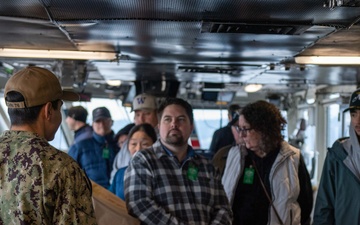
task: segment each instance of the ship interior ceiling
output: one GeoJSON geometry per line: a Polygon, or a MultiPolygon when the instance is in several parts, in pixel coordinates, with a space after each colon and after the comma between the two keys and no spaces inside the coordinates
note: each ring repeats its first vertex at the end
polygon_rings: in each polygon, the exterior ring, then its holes
{"type": "Polygon", "coordinates": [[[359,64],[342,65],[336,62],[331,65],[320,65],[297,62],[295,59],[307,56],[348,57],[360,56],[360,0],[228,0],[136,0],[132,1],[114,0],[103,1],[91,0],[84,1],[76,0],[13,0],[0,2],[0,90],[4,87],[7,78],[16,70],[27,65],[39,65],[53,70],[60,78],[64,88],[69,88],[84,94],[89,93],[94,97],[119,98],[125,101],[130,89],[135,86],[137,92],[145,91],[160,96],[176,95],[187,99],[196,107],[214,107],[213,103],[204,102],[205,90],[235,93],[233,101],[238,102],[242,105],[255,99],[277,96],[284,97],[299,92],[326,86],[339,85],[358,85],[360,77],[359,64]],[[94,53],[109,53],[114,56],[109,59],[74,59],[70,56],[53,58],[49,56],[30,57],[9,55],[4,54],[10,49],[43,50],[50,52],[58,50],[94,53]],[[255,93],[246,93],[244,87],[249,84],[262,84],[263,88],[255,93]],[[111,80],[121,80],[121,85],[111,86],[106,83],[111,80]]]}

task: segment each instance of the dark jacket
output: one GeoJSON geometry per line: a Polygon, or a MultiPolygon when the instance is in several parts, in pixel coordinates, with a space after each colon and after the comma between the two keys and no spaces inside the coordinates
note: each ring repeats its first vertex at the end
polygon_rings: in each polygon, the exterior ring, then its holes
{"type": "Polygon", "coordinates": [[[68,154],[77,161],[81,168],[85,171],[87,175],[91,180],[105,188],[109,187],[110,174],[116,153],[116,145],[114,139],[114,134],[113,132],[105,137],[97,135],[94,131],[93,134],[93,138],[86,139],[74,144],[70,149],[68,154]]]}
{"type": "Polygon", "coordinates": [[[225,146],[230,145],[235,142],[232,132],[230,123],[228,125],[219,129],[215,131],[213,135],[211,144],[210,145],[209,150],[213,156],[220,148],[221,148],[225,146]]]}
{"type": "Polygon", "coordinates": [[[219,171],[221,175],[222,176],[224,172],[225,167],[228,154],[231,148],[236,147],[238,147],[234,144],[230,145],[228,145],[223,147],[217,151],[215,155],[213,156],[212,161],[213,164],[216,169],[219,169],[219,171]]]}
{"type": "Polygon", "coordinates": [[[116,195],[123,200],[125,200],[124,191],[124,180],[125,172],[127,168],[128,167],[123,167],[119,169],[118,170],[115,175],[113,181],[108,190],[116,195]]]}
{"type": "Polygon", "coordinates": [[[343,146],[344,143],[340,140],[339,140],[334,143],[332,147],[328,149],[327,155],[325,160],[321,178],[317,196],[314,214],[314,225],[332,224],[337,225],[356,225],[360,224],[360,181],[343,162],[348,155],[343,146]]]}
{"type": "Polygon", "coordinates": [[[81,141],[92,137],[93,130],[91,126],[87,124],[85,125],[79,129],[75,131],[74,139],[74,143],[77,143],[81,141]]]}

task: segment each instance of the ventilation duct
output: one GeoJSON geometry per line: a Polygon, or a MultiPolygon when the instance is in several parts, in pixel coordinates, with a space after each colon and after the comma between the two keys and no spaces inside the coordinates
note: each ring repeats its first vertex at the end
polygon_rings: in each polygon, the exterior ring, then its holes
{"type": "Polygon", "coordinates": [[[183,72],[196,73],[208,73],[225,74],[232,74],[236,72],[237,72],[237,70],[236,68],[228,67],[201,67],[183,66],[179,66],[178,69],[179,70],[183,72]]]}
{"type": "Polygon", "coordinates": [[[257,24],[237,23],[233,23],[211,22],[203,22],[201,30],[202,33],[241,33],[262,34],[266,34],[289,35],[299,35],[303,33],[312,26],[306,25],[293,25],[283,24],[285,25],[279,24],[257,24]]]}
{"type": "Polygon", "coordinates": [[[324,7],[328,7],[332,9],[336,7],[360,7],[360,0],[328,0],[324,2],[324,7]]]}

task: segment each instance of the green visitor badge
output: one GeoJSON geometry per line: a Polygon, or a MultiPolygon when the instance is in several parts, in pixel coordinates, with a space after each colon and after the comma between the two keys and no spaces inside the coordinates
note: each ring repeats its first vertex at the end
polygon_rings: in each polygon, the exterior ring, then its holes
{"type": "Polygon", "coordinates": [[[198,168],[191,164],[190,163],[187,173],[188,180],[189,179],[193,181],[197,180],[198,176],[198,168]]]}
{"type": "Polygon", "coordinates": [[[102,152],[102,158],[107,159],[109,159],[110,152],[108,148],[104,148],[102,152]]]}
{"type": "Polygon", "coordinates": [[[251,165],[249,168],[245,168],[244,175],[243,183],[246,184],[253,184],[254,176],[254,167],[253,169],[251,165]]]}

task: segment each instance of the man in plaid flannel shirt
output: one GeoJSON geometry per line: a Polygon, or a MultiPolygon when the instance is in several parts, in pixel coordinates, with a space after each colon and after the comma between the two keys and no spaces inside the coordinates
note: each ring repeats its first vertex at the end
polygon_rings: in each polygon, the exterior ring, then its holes
{"type": "Polygon", "coordinates": [[[141,150],[134,155],[126,172],[125,179],[125,196],[127,207],[129,214],[139,219],[144,224],[168,225],[171,224],[220,224],[222,225],[231,224],[232,218],[232,212],[222,185],[220,176],[216,172],[210,161],[195,153],[191,146],[188,145],[188,139],[193,129],[193,114],[191,105],[187,102],[178,98],[171,98],[164,101],[158,110],[160,139],[151,147],[146,149],[141,150]]]}

